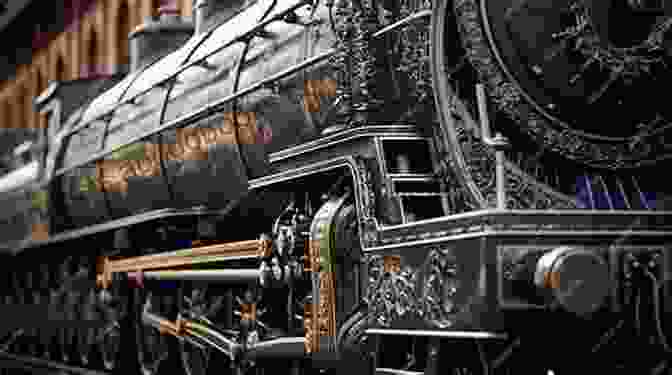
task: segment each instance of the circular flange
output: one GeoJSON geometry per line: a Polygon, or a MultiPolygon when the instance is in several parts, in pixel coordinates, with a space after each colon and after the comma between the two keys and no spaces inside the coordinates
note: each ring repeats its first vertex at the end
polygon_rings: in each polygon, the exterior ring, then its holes
{"type": "Polygon", "coordinates": [[[604,260],[599,256],[590,251],[565,247],[560,247],[543,255],[539,260],[535,272],[534,281],[536,286],[545,291],[550,291],[555,303],[570,312],[580,315],[586,315],[594,312],[601,307],[610,290],[610,281],[609,270],[604,260]]]}

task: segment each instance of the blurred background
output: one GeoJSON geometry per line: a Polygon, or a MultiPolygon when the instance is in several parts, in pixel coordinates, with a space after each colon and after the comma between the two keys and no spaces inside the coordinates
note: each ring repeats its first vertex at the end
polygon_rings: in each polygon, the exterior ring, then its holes
{"type": "Polygon", "coordinates": [[[157,16],[160,7],[175,8],[181,16],[191,17],[193,0],[10,0],[0,0],[0,37],[3,53],[0,57],[0,176],[22,164],[26,151],[45,127],[46,119],[33,110],[33,99],[46,90],[51,81],[81,79],[96,76],[127,72],[129,63],[128,34],[147,17],[157,16]]]}

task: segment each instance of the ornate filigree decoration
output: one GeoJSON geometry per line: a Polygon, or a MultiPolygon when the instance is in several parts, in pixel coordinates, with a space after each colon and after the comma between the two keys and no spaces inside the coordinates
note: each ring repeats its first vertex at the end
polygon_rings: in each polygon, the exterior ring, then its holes
{"type": "MultiPolygon", "coordinates": [[[[394,108],[389,108],[393,111],[382,110],[386,103],[391,103],[388,87],[393,69],[388,62],[390,58],[386,41],[377,39],[372,36],[381,26],[380,11],[385,11],[384,4],[376,4],[371,0],[341,0],[336,2],[335,7],[332,28],[337,37],[336,48],[338,52],[333,56],[330,62],[337,74],[337,121],[339,125],[356,126],[374,122],[383,121],[391,116],[395,112],[394,108]]],[[[429,80],[421,80],[412,84],[421,86],[429,80]]],[[[413,77],[408,80],[413,82],[413,77]]]]}
{"type": "Polygon", "coordinates": [[[664,35],[672,28],[672,18],[668,18],[656,26],[645,40],[631,47],[621,48],[616,47],[602,41],[593,23],[587,7],[584,0],[574,0],[569,7],[569,11],[574,17],[574,22],[559,33],[552,35],[564,45],[582,54],[587,61],[579,72],[571,79],[578,80],[579,76],[585,72],[589,66],[595,63],[608,70],[614,75],[613,79],[635,79],[645,75],[650,75],[656,65],[665,65],[664,35]]]}
{"type": "MultiPolygon", "coordinates": [[[[404,74],[406,79],[406,83],[410,89],[406,94],[410,97],[410,101],[416,103],[415,108],[410,108],[405,117],[412,119],[417,113],[425,117],[433,112],[433,106],[425,104],[431,104],[433,95],[430,68],[430,17],[425,17],[406,25],[399,30],[397,45],[400,55],[399,64],[396,70],[404,74]]],[[[400,1],[399,17],[394,22],[408,17],[415,13],[426,10],[431,10],[433,3],[429,0],[419,1],[404,0],[400,1]]]]}
{"type": "Polygon", "coordinates": [[[416,291],[417,275],[415,271],[407,266],[398,268],[398,272],[385,271],[386,265],[385,256],[376,256],[369,257],[369,285],[365,299],[369,307],[369,311],[375,319],[376,324],[385,327],[389,327],[393,321],[405,317],[416,316],[422,316],[422,311],[418,306],[419,301],[416,291]]]}
{"type": "Polygon", "coordinates": [[[378,222],[376,218],[376,197],[369,169],[367,168],[365,159],[358,156],[355,160],[358,173],[358,177],[356,182],[358,187],[356,190],[358,203],[357,207],[360,230],[363,247],[372,247],[377,245],[379,241],[378,230],[378,222]]]}
{"type": "Polygon", "coordinates": [[[336,81],[337,85],[336,94],[336,122],[340,125],[348,125],[351,119],[352,114],[353,78],[351,54],[352,49],[353,19],[353,5],[351,0],[341,0],[334,4],[331,0],[326,6],[332,7],[335,5],[335,9],[329,11],[333,13],[332,28],[336,36],[335,47],[337,51],[330,59],[329,63],[336,72],[336,81]]]}
{"type": "Polygon", "coordinates": [[[316,308],[310,303],[306,303],[304,306],[304,336],[305,340],[304,347],[306,353],[311,353],[315,351],[319,346],[319,338],[315,324],[314,316],[313,312],[316,308]]]}
{"type": "Polygon", "coordinates": [[[320,294],[318,309],[317,326],[319,337],[336,337],[335,301],[335,295],[333,273],[331,272],[320,272],[320,294]]]}
{"type": "MultiPolygon", "coordinates": [[[[440,158],[439,165],[435,173],[443,185],[443,189],[447,194],[450,214],[455,214],[467,212],[474,210],[477,206],[469,197],[463,187],[459,182],[458,178],[456,175],[456,167],[452,159],[448,154],[446,150],[439,151],[439,155],[444,155],[440,158]]],[[[442,148],[445,148],[445,144],[441,142],[442,148]]]]}
{"type": "Polygon", "coordinates": [[[356,113],[353,124],[363,125],[376,117],[380,117],[380,110],[384,102],[381,95],[379,80],[380,60],[385,57],[381,56],[383,50],[378,42],[374,40],[372,36],[375,30],[379,28],[379,23],[376,8],[371,0],[354,0],[356,11],[354,17],[354,32],[352,56],[353,60],[353,75],[358,83],[355,98],[354,110],[356,113]]]}
{"type": "Polygon", "coordinates": [[[440,328],[449,328],[452,324],[451,314],[457,313],[457,306],[454,298],[460,286],[460,282],[457,276],[459,268],[453,249],[448,248],[444,249],[437,249],[431,250],[423,267],[424,279],[422,286],[422,299],[420,300],[426,321],[436,325],[440,328]]]}
{"type": "Polygon", "coordinates": [[[496,207],[496,201],[495,157],[494,150],[479,139],[473,132],[458,125],[456,128],[457,138],[462,147],[461,147],[467,166],[468,171],[476,184],[489,207],[496,207]]]}
{"type": "MultiPolygon", "coordinates": [[[[545,115],[526,98],[521,88],[512,80],[511,75],[499,64],[488,40],[483,26],[485,15],[481,14],[482,9],[480,0],[456,0],[454,7],[465,48],[470,61],[486,84],[497,106],[519,124],[523,124],[526,132],[534,139],[538,140],[542,148],[562,155],[578,162],[604,168],[617,169],[625,167],[634,167],[651,162],[664,152],[669,151],[662,139],[668,126],[633,137],[621,142],[600,140],[574,130],[568,125],[557,119],[552,119],[545,115]]],[[[591,64],[599,61],[611,75],[606,85],[621,77],[632,77],[644,74],[660,61],[663,37],[672,26],[672,21],[667,21],[658,25],[641,45],[628,49],[619,49],[609,48],[600,43],[583,11],[582,2],[576,2],[570,11],[575,13],[577,22],[562,33],[557,34],[558,38],[566,40],[564,45],[571,46],[586,57],[591,64]]],[[[654,125],[646,124],[642,129],[651,129],[654,125]]]]}
{"type": "Polygon", "coordinates": [[[458,311],[458,304],[456,300],[456,295],[461,286],[459,276],[459,264],[452,248],[437,248],[430,250],[423,265],[418,270],[400,264],[400,256],[387,255],[383,256],[377,255],[368,257],[369,273],[369,285],[365,299],[369,308],[368,312],[375,325],[389,327],[394,321],[405,318],[414,319],[421,319],[426,323],[437,328],[448,328],[453,324],[454,316],[458,311]]]}
{"type": "Polygon", "coordinates": [[[311,225],[308,257],[310,262],[307,266],[310,271],[313,285],[313,301],[309,315],[304,317],[306,345],[306,350],[311,351],[318,350],[320,337],[334,338],[329,342],[335,342],[336,332],[336,321],[335,290],[332,261],[333,244],[330,240],[333,216],[345,201],[345,196],[337,200],[333,200],[325,204],[316,215],[311,225]]]}
{"type": "MultiPolygon", "coordinates": [[[[537,180],[512,166],[510,162],[505,162],[504,175],[506,180],[505,185],[508,209],[564,209],[579,208],[575,200],[556,192],[549,187],[545,187],[537,180]]],[[[489,207],[496,207],[495,150],[483,142],[470,131],[461,126],[455,126],[459,141],[467,163],[467,168],[486,201],[489,207]]]]}
{"type": "Polygon", "coordinates": [[[520,172],[512,169],[510,164],[507,164],[505,169],[507,196],[507,207],[511,209],[574,209],[579,208],[576,200],[555,192],[549,188],[542,185],[531,177],[524,175],[520,172]]]}

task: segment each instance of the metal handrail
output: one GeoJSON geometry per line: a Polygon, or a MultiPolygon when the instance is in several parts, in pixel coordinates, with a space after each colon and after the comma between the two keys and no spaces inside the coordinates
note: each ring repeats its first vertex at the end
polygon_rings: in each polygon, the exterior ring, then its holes
{"type": "MultiPolygon", "coordinates": [[[[212,103],[206,105],[202,108],[177,118],[156,128],[143,133],[133,138],[124,144],[112,149],[94,153],[92,156],[70,166],[57,170],[54,175],[61,175],[67,171],[84,165],[108,155],[127,144],[140,141],[155,134],[170,128],[177,128],[182,127],[199,120],[224,109],[228,103],[252,92],[271,86],[275,82],[295,74],[304,69],[327,59],[334,55],[337,51],[336,47],[312,57],[302,62],[290,67],[248,87],[212,103]]],[[[418,19],[431,16],[431,11],[425,10],[413,14],[376,32],[371,35],[375,38],[380,38],[390,32],[418,19]]],[[[175,75],[171,75],[171,79],[182,71],[180,69],[175,75]]],[[[213,54],[221,50],[218,48],[213,54]]],[[[190,65],[185,65],[185,69],[190,65]]],[[[123,105],[123,102],[118,105],[123,105]]]]}

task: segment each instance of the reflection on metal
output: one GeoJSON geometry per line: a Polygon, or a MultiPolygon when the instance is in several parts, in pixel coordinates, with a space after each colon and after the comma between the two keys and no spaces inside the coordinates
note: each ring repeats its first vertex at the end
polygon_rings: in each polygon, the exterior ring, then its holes
{"type": "Polygon", "coordinates": [[[37,161],[33,161],[28,164],[18,169],[13,170],[0,178],[0,192],[5,192],[14,190],[38,178],[40,170],[40,163],[37,161]]]}
{"type": "Polygon", "coordinates": [[[422,336],[433,337],[455,338],[478,339],[507,339],[507,334],[502,333],[479,331],[437,331],[415,330],[389,329],[382,329],[373,328],[365,330],[367,334],[384,335],[422,336]]]}

